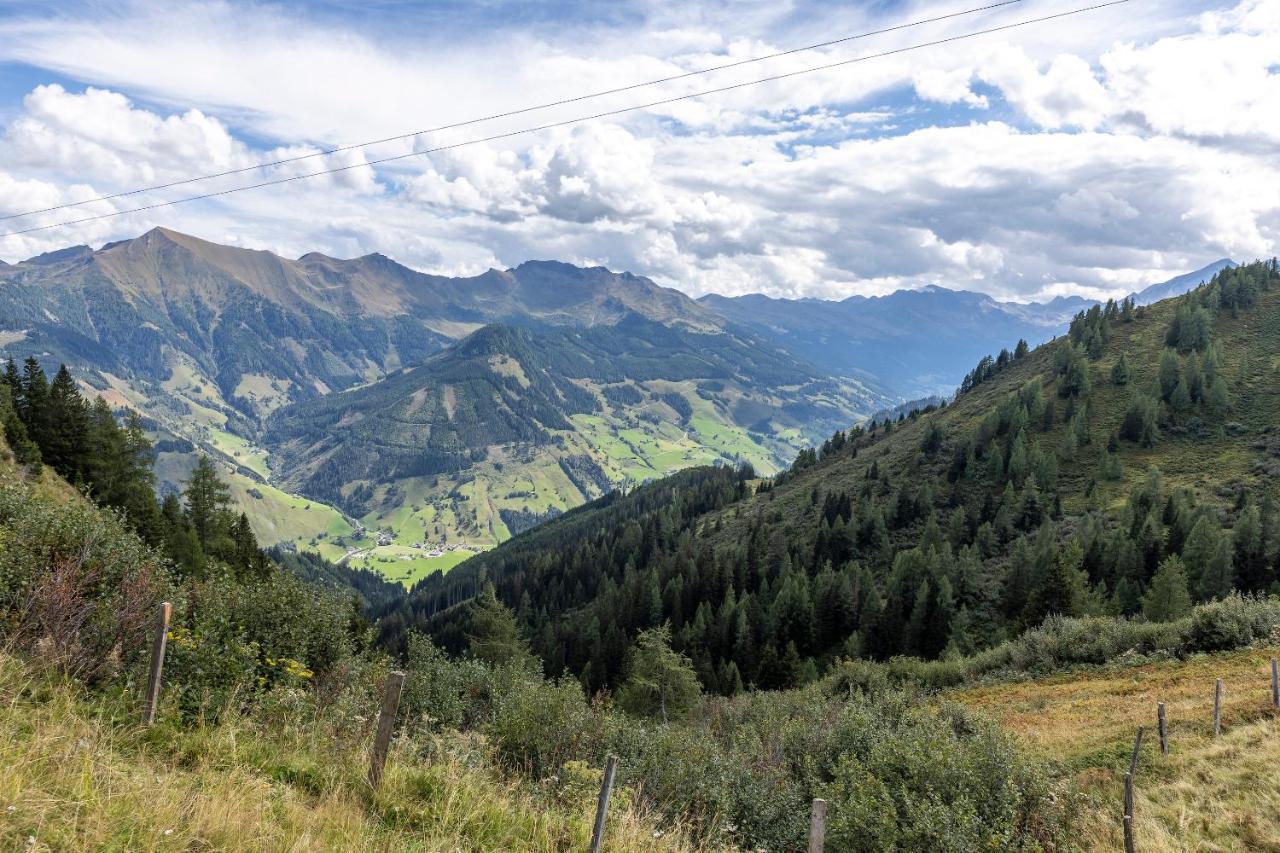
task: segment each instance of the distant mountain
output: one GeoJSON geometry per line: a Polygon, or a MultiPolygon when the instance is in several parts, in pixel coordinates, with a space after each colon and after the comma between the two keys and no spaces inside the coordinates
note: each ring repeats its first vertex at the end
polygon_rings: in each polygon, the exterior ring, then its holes
{"type": "Polygon", "coordinates": [[[0,268],[0,354],[20,359],[34,353],[51,368],[64,361],[115,405],[138,408],[152,420],[161,451],[156,468],[163,489],[172,489],[188,475],[194,446],[223,459],[263,541],[319,546],[341,540],[325,553],[334,560],[367,541],[366,528],[387,528],[408,541],[469,536],[482,545],[621,483],[649,479],[688,464],[746,460],[772,471],[832,424],[849,422],[889,401],[852,381],[829,382],[827,373],[726,320],[683,294],[638,276],[541,260],[461,279],[420,273],[378,254],[342,260],[311,252],[297,259],[214,243],[158,227],[140,237],[94,248],[74,246],[0,268]],[[359,512],[346,515],[271,487],[281,485],[359,512]],[[426,529],[420,509],[427,493],[446,496],[426,529]],[[421,382],[409,392],[431,405],[397,404],[399,389],[421,382]],[[537,385],[526,387],[507,371],[524,371],[537,385]],[[517,471],[551,471],[521,482],[517,471]],[[428,470],[432,482],[402,483],[428,470]],[[503,329],[467,337],[495,323],[503,329]],[[454,513],[454,501],[475,500],[454,513]]]}
{"type": "Polygon", "coordinates": [[[223,246],[158,227],[137,239],[110,244],[98,251],[82,246],[52,252],[0,270],[0,301],[5,335],[22,337],[25,349],[143,383],[149,395],[181,396],[159,386],[187,376],[213,386],[189,400],[170,399],[176,416],[193,405],[214,410],[231,425],[246,428],[280,406],[372,380],[426,357],[489,322],[529,321],[582,325],[609,324],[632,312],[660,321],[712,328],[719,322],[690,298],[640,277],[549,262],[529,262],[517,268],[458,279],[421,274],[378,254],[344,261],[313,253],[292,261],[268,252],[223,246]]]}
{"type": "MultiPolygon", "coordinates": [[[[700,298],[700,304],[834,373],[860,377],[899,397],[912,398],[953,392],[966,372],[983,356],[1013,347],[1021,337],[1034,346],[1064,332],[1072,316],[1095,303],[1081,297],[1058,297],[1046,303],[1001,302],[981,293],[952,290],[935,285],[916,290],[901,290],[882,297],[855,296],[841,301],[776,299],[756,294],[737,297],[710,295],[700,298]]],[[[1232,262],[1223,260],[1137,293],[1141,305],[1188,291],[1232,262]]]]}
{"type": "Polygon", "coordinates": [[[1235,262],[1228,259],[1220,259],[1196,271],[1179,276],[1162,283],[1155,284],[1133,294],[1136,304],[1147,305],[1182,294],[1209,280],[1222,269],[1236,266],[1235,262]]]}
{"type": "Polygon", "coordinates": [[[697,463],[751,464],[762,471],[777,470],[813,441],[858,418],[847,385],[813,377],[811,366],[754,340],[723,331],[705,332],[630,315],[614,326],[579,328],[488,326],[420,365],[372,384],[285,408],[274,414],[264,439],[279,467],[285,487],[336,504],[355,516],[384,516],[401,507],[400,526],[433,543],[460,536],[479,542],[501,541],[530,518],[561,512],[623,484],[656,478],[697,463]]]}

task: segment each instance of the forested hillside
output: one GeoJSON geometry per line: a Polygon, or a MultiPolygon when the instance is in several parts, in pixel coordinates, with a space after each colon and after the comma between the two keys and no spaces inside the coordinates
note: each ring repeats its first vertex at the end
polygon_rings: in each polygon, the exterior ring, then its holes
{"type": "Polygon", "coordinates": [[[1229,594],[1277,589],[1276,471],[1280,439],[1274,432],[1280,397],[1275,354],[1280,346],[1280,273],[1274,260],[1221,271],[1205,287],[1148,308],[1111,303],[1077,315],[1067,336],[1031,351],[1022,345],[979,363],[947,407],[838,433],[774,481],[756,481],[750,472],[696,471],[593,504],[540,527],[442,578],[428,578],[382,626],[393,644],[410,625],[432,631],[447,644],[458,644],[457,608],[433,617],[484,575],[493,580],[501,599],[516,610],[549,672],[570,669],[590,688],[617,684],[624,674],[624,651],[635,632],[669,622],[674,646],[691,657],[702,683],[715,691],[803,685],[839,656],[951,656],[988,648],[1052,615],[1143,614],[1152,619],[1177,618],[1193,604],[1229,594]]]}
{"type": "Polygon", "coordinates": [[[685,466],[716,461],[776,470],[815,437],[856,416],[850,388],[837,381],[812,378],[812,368],[775,350],[725,332],[703,333],[630,316],[613,326],[569,330],[488,326],[423,365],[361,388],[279,410],[266,437],[288,488],[336,504],[356,517],[388,515],[404,505],[397,532],[436,542],[464,537],[483,545],[504,538],[522,517],[557,513],[626,483],[659,477],[685,466]],[[459,485],[479,479],[486,487],[463,491],[459,485]]]}

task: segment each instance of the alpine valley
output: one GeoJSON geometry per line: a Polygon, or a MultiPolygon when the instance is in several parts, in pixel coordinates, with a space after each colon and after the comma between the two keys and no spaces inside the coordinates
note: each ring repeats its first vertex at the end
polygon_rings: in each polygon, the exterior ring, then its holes
{"type": "MultiPolygon", "coordinates": [[[[346,260],[311,253],[294,260],[159,229],[95,249],[80,245],[0,267],[0,353],[19,361],[33,354],[51,370],[62,362],[114,408],[140,411],[157,450],[155,469],[161,493],[176,491],[203,453],[217,461],[261,543],[290,545],[409,583],[594,498],[698,465],[749,465],[757,474],[776,474],[814,442],[907,399],[952,391],[978,356],[1025,339],[1034,345],[1064,331],[1073,314],[1090,304],[1078,298],[1020,305],[936,286],[841,302],[709,296],[697,301],[639,276],[540,260],[463,279],[424,274],[377,254],[346,260]]],[[[1139,303],[1184,292],[1231,262],[1224,260],[1139,294],[1139,303]]]]}

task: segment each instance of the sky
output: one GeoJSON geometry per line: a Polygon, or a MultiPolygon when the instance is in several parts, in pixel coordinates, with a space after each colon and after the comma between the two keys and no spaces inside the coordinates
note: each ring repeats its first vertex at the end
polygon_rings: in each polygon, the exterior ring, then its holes
{"type": "Polygon", "coordinates": [[[711,292],[834,299],[936,284],[1016,300],[1123,294],[1226,257],[1241,261],[1280,253],[1280,0],[1227,3],[1142,0],[590,121],[580,117],[959,36],[1089,5],[1089,0],[1029,0],[632,91],[436,132],[420,131],[972,9],[984,0],[852,3],[827,0],[564,2],[522,0],[282,3],[68,2],[49,4],[0,0],[0,218],[0,234],[338,166],[354,166],[338,174],[0,238],[0,259],[11,263],[56,248],[130,238],[159,224],[211,240],[298,256],[314,250],[345,258],[377,251],[424,271],[459,276],[546,258],[632,271],[696,296],[711,292]],[[357,146],[340,154],[24,217],[13,215],[337,147],[357,146]],[[478,143],[474,140],[553,123],[560,127],[478,143]],[[361,163],[426,151],[374,167],[361,163]],[[378,146],[362,142],[411,133],[378,146]]]}

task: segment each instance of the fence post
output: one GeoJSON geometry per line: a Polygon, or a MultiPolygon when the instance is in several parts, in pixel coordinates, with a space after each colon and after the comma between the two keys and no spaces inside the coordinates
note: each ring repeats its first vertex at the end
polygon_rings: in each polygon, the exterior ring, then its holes
{"type": "Polygon", "coordinates": [[[824,798],[814,798],[812,806],[811,824],[809,838],[808,853],[823,853],[826,827],[826,810],[827,804],[824,798]]]}
{"type": "Polygon", "coordinates": [[[590,853],[602,853],[609,801],[614,781],[617,763],[617,758],[611,754],[607,759],[598,800],[597,812],[594,825],[590,853]]]}
{"type": "Polygon", "coordinates": [[[393,731],[404,680],[404,673],[397,671],[389,673],[385,687],[383,701],[378,718],[374,745],[369,772],[369,784],[376,790],[380,784],[393,731]]]}
{"type": "Polygon", "coordinates": [[[1218,737],[1220,733],[1221,719],[1222,683],[1222,678],[1217,678],[1215,684],[1214,706],[1213,721],[1213,737],[1218,737]]]}
{"type": "Polygon", "coordinates": [[[1166,715],[1165,704],[1161,701],[1158,705],[1158,729],[1161,753],[1167,755],[1168,749],[1166,715]]]}
{"type": "Polygon", "coordinates": [[[1271,683],[1272,701],[1273,707],[1280,709],[1280,666],[1275,658],[1271,658],[1271,683]]]}
{"type": "Polygon", "coordinates": [[[148,726],[153,724],[158,708],[162,679],[162,672],[172,611],[171,602],[162,602],[158,614],[152,647],[148,681],[142,712],[142,724],[148,726]]]}
{"type": "Polygon", "coordinates": [[[1138,726],[1128,771],[1125,776],[1123,821],[1124,843],[1126,853],[1135,853],[1134,822],[1134,783],[1143,734],[1143,727],[1138,726]]]}

